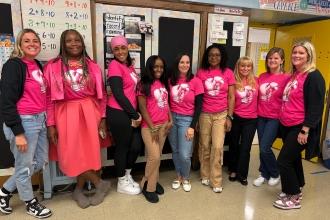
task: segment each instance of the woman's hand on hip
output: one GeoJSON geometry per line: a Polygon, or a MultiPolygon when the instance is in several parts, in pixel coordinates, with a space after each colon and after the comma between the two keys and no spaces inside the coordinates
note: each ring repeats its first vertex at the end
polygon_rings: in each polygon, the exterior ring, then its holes
{"type": "Polygon", "coordinates": [[[58,135],[57,130],[55,126],[49,126],[47,129],[48,138],[51,143],[57,145],[58,141],[58,135]]]}

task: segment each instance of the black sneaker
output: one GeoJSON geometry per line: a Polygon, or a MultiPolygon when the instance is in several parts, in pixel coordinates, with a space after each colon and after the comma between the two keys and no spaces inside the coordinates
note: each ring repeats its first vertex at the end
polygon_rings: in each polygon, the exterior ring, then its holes
{"type": "Polygon", "coordinates": [[[0,211],[5,214],[10,214],[12,213],[12,209],[9,205],[9,201],[12,196],[11,194],[5,194],[1,192],[1,189],[0,192],[0,211]]]}
{"type": "Polygon", "coordinates": [[[51,210],[48,209],[44,206],[38,202],[37,198],[34,198],[34,199],[27,203],[26,204],[27,213],[37,218],[46,218],[52,215],[52,214],[51,210]]]}
{"type": "Polygon", "coordinates": [[[163,195],[164,193],[164,189],[161,184],[157,182],[156,189],[156,193],[159,195],[163,195]]]}

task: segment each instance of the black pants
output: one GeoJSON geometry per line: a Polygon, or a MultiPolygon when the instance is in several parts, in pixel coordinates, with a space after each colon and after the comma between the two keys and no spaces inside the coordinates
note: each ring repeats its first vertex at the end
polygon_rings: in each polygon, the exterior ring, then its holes
{"type": "Polygon", "coordinates": [[[293,127],[286,127],[280,124],[280,131],[283,141],[283,145],[281,149],[280,153],[277,159],[278,166],[280,171],[282,190],[285,193],[291,195],[296,195],[300,193],[300,187],[303,187],[305,184],[303,169],[301,158],[301,152],[306,149],[306,145],[302,145],[298,143],[297,138],[300,131],[303,125],[291,126],[293,127]]]}
{"type": "Polygon", "coordinates": [[[232,126],[230,134],[229,155],[229,162],[228,166],[229,172],[235,172],[239,180],[243,180],[247,178],[248,174],[250,157],[250,153],[251,147],[256,130],[257,126],[257,119],[252,119],[242,118],[237,115],[234,115],[234,119],[232,123],[232,126]]]}
{"type": "Polygon", "coordinates": [[[114,161],[116,172],[117,177],[121,177],[125,175],[125,169],[132,169],[135,162],[141,151],[142,143],[142,139],[140,131],[140,128],[133,128],[131,125],[131,121],[128,116],[124,111],[108,107],[107,108],[107,122],[111,132],[113,138],[115,143],[115,150],[114,161]]]}

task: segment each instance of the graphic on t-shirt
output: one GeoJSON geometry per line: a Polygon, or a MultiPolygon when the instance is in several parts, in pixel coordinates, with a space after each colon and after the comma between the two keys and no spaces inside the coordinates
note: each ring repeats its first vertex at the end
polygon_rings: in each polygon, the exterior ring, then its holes
{"type": "Polygon", "coordinates": [[[290,93],[292,89],[296,89],[298,86],[298,82],[295,78],[295,80],[289,82],[286,86],[284,90],[282,99],[285,103],[286,102],[289,100],[290,93]]]}
{"type": "Polygon", "coordinates": [[[65,75],[66,80],[70,83],[71,87],[74,91],[79,91],[84,88],[83,71],[80,67],[79,69],[72,70],[72,69],[68,71],[67,72],[65,75]]]}
{"type": "Polygon", "coordinates": [[[140,80],[140,75],[137,73],[133,71],[133,72],[130,73],[131,79],[134,81],[135,85],[135,89],[136,87],[136,86],[140,80]]]}
{"type": "Polygon", "coordinates": [[[248,85],[247,86],[246,85],[242,91],[237,90],[237,94],[239,95],[241,99],[241,103],[243,103],[247,104],[252,102],[253,97],[253,93],[255,90],[255,89],[248,85]]]}
{"type": "Polygon", "coordinates": [[[165,108],[167,105],[168,93],[166,89],[164,88],[158,88],[160,89],[155,89],[154,92],[154,97],[156,98],[158,107],[161,108],[165,108]]]}
{"type": "Polygon", "coordinates": [[[260,93],[261,97],[260,95],[261,100],[265,101],[269,101],[272,95],[272,93],[276,91],[277,89],[278,91],[278,83],[274,82],[270,82],[272,83],[264,83],[260,85],[260,93]]]}
{"type": "Polygon", "coordinates": [[[171,91],[172,93],[173,101],[179,103],[181,103],[183,100],[185,96],[189,91],[189,85],[185,83],[177,85],[176,85],[172,87],[172,91],[171,91]]]}
{"type": "Polygon", "coordinates": [[[219,94],[221,86],[225,83],[224,82],[223,78],[219,76],[216,76],[212,78],[207,78],[205,81],[205,85],[207,92],[210,96],[217,96],[219,94]]]}
{"type": "Polygon", "coordinates": [[[46,91],[46,86],[44,81],[43,74],[40,70],[36,70],[32,71],[32,74],[31,74],[35,80],[39,83],[41,91],[41,93],[45,93],[46,91]]]}

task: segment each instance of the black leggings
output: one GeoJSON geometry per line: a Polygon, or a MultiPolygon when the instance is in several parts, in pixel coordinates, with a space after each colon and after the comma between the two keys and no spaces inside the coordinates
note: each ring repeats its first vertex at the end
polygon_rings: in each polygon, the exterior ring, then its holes
{"type": "Polygon", "coordinates": [[[302,162],[301,157],[301,152],[306,149],[306,145],[300,145],[297,140],[298,135],[302,127],[302,124],[290,127],[286,127],[282,125],[280,126],[280,130],[282,137],[283,141],[283,145],[281,149],[280,153],[277,159],[278,165],[280,171],[282,190],[285,194],[294,195],[299,194],[301,191],[299,187],[303,187],[305,184],[304,174],[302,162]]]}
{"type": "Polygon", "coordinates": [[[132,169],[133,165],[135,164],[136,160],[139,155],[141,151],[142,144],[142,140],[140,130],[140,128],[133,128],[131,125],[131,121],[128,116],[124,111],[108,107],[107,108],[107,123],[110,129],[113,138],[115,143],[115,150],[114,161],[116,173],[117,177],[121,177],[125,175],[125,169],[132,169]]]}

